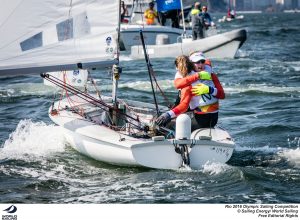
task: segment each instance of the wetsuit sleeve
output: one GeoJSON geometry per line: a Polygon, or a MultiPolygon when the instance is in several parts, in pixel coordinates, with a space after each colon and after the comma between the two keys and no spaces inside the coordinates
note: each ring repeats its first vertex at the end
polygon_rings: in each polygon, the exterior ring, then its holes
{"type": "Polygon", "coordinates": [[[181,97],[179,105],[178,105],[170,111],[175,114],[174,115],[172,114],[171,116],[172,118],[181,114],[187,111],[189,107],[189,104],[191,100],[192,96],[191,90],[192,86],[187,86],[181,90],[181,97]]]}
{"type": "Polygon", "coordinates": [[[189,76],[187,76],[183,78],[177,78],[174,80],[174,84],[176,89],[181,89],[185,87],[190,86],[191,84],[199,79],[199,74],[197,73],[195,74],[193,74],[189,76]]]}
{"type": "Polygon", "coordinates": [[[214,96],[219,99],[224,99],[225,97],[224,89],[223,88],[216,74],[212,73],[212,75],[211,73],[212,79],[216,89],[217,89],[217,94],[214,96]]]}

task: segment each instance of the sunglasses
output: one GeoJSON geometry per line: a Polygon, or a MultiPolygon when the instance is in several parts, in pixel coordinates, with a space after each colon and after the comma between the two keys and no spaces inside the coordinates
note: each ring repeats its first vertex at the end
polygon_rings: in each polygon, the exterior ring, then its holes
{"type": "Polygon", "coordinates": [[[205,60],[200,60],[196,62],[192,62],[195,64],[204,64],[205,62],[205,60]]]}

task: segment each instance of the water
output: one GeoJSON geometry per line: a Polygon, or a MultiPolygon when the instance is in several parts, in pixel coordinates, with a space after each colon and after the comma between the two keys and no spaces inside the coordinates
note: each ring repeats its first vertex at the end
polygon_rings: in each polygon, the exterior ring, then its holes
{"type": "MultiPolygon", "coordinates": [[[[78,153],[65,143],[60,133],[47,116],[47,111],[53,99],[54,90],[43,86],[41,78],[37,76],[15,77],[0,79],[0,183],[0,203],[300,203],[300,52],[300,14],[259,14],[257,15],[245,15],[245,19],[229,23],[218,23],[218,28],[223,31],[244,27],[248,30],[248,38],[239,52],[237,59],[225,59],[213,60],[213,65],[225,89],[226,99],[221,102],[219,124],[228,130],[235,139],[236,148],[228,164],[209,164],[196,171],[185,169],[176,171],[118,167],[92,160],[78,153]]],[[[144,61],[133,61],[122,55],[122,65],[124,69],[120,83],[120,97],[152,102],[151,90],[144,61]]],[[[172,81],[174,74],[173,59],[151,60],[159,83],[168,96],[175,99],[176,93],[172,81]]],[[[109,94],[109,74],[94,72],[98,84],[103,94],[109,94]]],[[[163,104],[163,99],[159,96],[159,102],[163,104]]]]}

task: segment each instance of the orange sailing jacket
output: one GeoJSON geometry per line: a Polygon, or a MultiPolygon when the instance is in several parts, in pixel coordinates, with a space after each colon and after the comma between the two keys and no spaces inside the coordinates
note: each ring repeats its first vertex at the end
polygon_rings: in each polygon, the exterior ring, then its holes
{"type": "MultiPolygon", "coordinates": [[[[176,89],[182,89],[185,87],[190,85],[198,80],[199,80],[199,74],[197,73],[190,75],[183,78],[177,78],[174,80],[174,84],[176,89]]],[[[216,74],[215,73],[211,73],[212,80],[215,86],[216,89],[217,87],[217,93],[215,97],[219,99],[224,99],[225,97],[224,89],[223,88],[216,74]]]]}
{"type": "MultiPolygon", "coordinates": [[[[200,74],[197,73],[190,75],[183,78],[177,78],[174,80],[174,84],[177,89],[181,89],[181,92],[180,103],[175,107],[171,110],[175,115],[172,115],[172,117],[177,116],[187,111],[189,107],[189,104],[193,95],[192,96],[191,90],[192,86],[190,85],[198,80],[199,80],[199,75],[200,74]]],[[[217,89],[217,94],[214,96],[219,99],[223,99],[225,98],[225,94],[222,86],[216,74],[212,73],[211,76],[216,89],[217,89]]]]}

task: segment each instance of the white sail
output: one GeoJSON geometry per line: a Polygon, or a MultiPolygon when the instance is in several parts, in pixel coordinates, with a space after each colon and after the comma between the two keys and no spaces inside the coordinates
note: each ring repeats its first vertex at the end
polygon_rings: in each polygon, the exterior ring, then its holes
{"type": "MultiPolygon", "coordinates": [[[[49,74],[62,82],[66,83],[71,86],[78,87],[85,87],[87,83],[88,79],[88,71],[86,70],[80,69],[82,70],[72,70],[56,72],[51,72],[47,74],[49,74]]],[[[44,79],[44,85],[45,85],[53,87],[58,87],[57,85],[53,83],[48,80],[44,79]]]]}
{"type": "Polygon", "coordinates": [[[12,0],[2,0],[0,10],[0,75],[35,73],[49,71],[64,70],[80,68],[90,68],[111,65],[116,62],[115,57],[117,46],[117,30],[119,19],[118,9],[119,5],[119,0],[12,0]]]}

